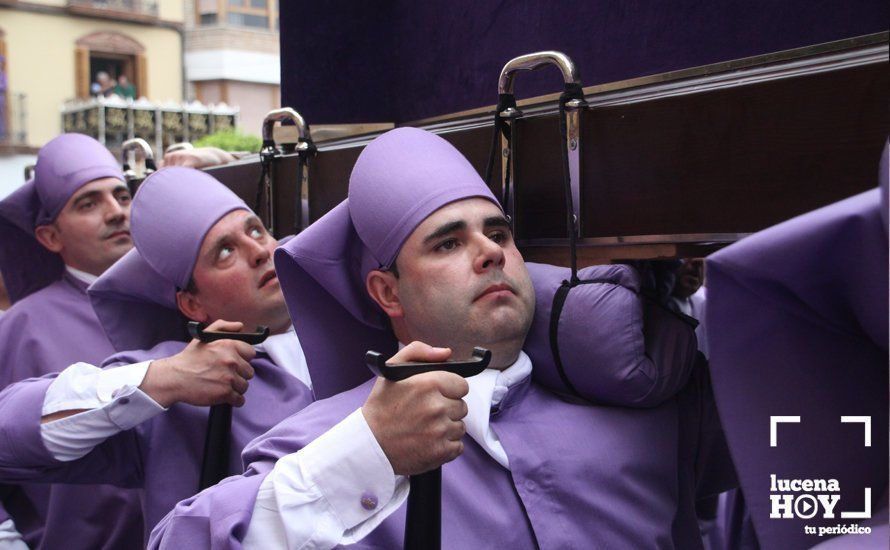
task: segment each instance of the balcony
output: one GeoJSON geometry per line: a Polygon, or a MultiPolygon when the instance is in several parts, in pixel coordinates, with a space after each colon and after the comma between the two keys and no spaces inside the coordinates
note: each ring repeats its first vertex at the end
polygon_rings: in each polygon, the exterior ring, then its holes
{"type": "Polygon", "coordinates": [[[217,131],[237,126],[239,109],[222,104],[214,105],[205,105],[199,102],[155,104],[145,99],[134,101],[113,96],[72,101],[63,105],[61,114],[63,131],[81,133],[91,136],[112,150],[118,149],[124,141],[137,137],[144,139],[158,151],[162,151],[171,144],[186,141],[194,141],[217,131]]]}
{"type": "Polygon", "coordinates": [[[121,19],[132,21],[149,22],[157,21],[159,17],[158,0],[68,0],[67,8],[70,13],[100,18],[121,19]]]}

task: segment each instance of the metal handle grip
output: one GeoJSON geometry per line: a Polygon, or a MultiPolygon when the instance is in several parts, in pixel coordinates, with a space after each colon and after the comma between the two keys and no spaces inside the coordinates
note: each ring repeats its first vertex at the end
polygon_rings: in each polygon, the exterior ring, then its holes
{"type": "Polygon", "coordinates": [[[395,364],[386,364],[385,360],[380,353],[373,351],[368,351],[365,356],[367,365],[374,374],[392,381],[400,381],[422,373],[438,371],[447,371],[466,378],[474,376],[486,369],[491,359],[491,351],[478,347],[473,350],[472,359],[465,361],[448,361],[440,363],[414,362],[395,364]]]}
{"type": "MultiPolygon", "coordinates": [[[[438,550],[441,546],[441,466],[425,473],[411,476],[408,500],[404,543],[403,550],[438,550]]],[[[368,351],[365,357],[368,367],[377,375],[392,381],[399,381],[421,373],[436,371],[448,371],[466,378],[481,373],[491,361],[491,351],[477,347],[473,350],[472,358],[467,361],[449,361],[441,363],[427,363],[413,362],[387,365],[381,354],[373,351],[368,351]]]]}
{"type": "MultiPolygon", "coordinates": [[[[205,438],[204,449],[199,481],[199,491],[219,482],[228,475],[231,440],[232,407],[228,403],[211,406],[205,438]]],[[[257,327],[257,333],[251,333],[207,332],[205,324],[192,321],[188,323],[188,329],[191,336],[203,342],[209,342],[225,339],[232,339],[242,341],[254,345],[261,343],[269,334],[269,329],[265,327],[257,327]]]]}
{"type": "Polygon", "coordinates": [[[148,160],[154,160],[153,152],[149,144],[143,138],[134,138],[124,142],[121,147],[121,152],[124,163],[127,161],[127,156],[130,151],[133,151],[137,153],[141,153],[143,159],[148,160]]]}
{"type": "Polygon", "coordinates": [[[218,331],[206,331],[207,325],[194,321],[189,321],[188,326],[189,334],[194,338],[206,343],[221,340],[228,339],[240,341],[253,345],[261,344],[269,336],[270,332],[269,328],[264,326],[258,326],[255,333],[238,333],[218,331]]]}
{"type": "Polygon", "coordinates": [[[514,77],[517,72],[534,70],[549,65],[556,65],[561,72],[565,84],[580,84],[580,77],[573,61],[566,55],[557,51],[541,51],[519,56],[507,62],[501,71],[498,83],[498,94],[513,94],[514,77]]]}
{"type": "Polygon", "coordinates": [[[273,128],[276,122],[280,123],[289,120],[293,122],[297,129],[299,140],[303,141],[309,136],[305,119],[294,109],[286,107],[270,111],[263,120],[262,129],[262,138],[264,144],[274,144],[273,128]]]}

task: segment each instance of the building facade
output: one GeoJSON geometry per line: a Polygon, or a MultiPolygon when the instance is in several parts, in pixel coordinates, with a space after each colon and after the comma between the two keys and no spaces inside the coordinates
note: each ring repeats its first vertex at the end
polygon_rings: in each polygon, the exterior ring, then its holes
{"type": "Polygon", "coordinates": [[[67,100],[84,99],[101,92],[96,80],[100,72],[107,73],[112,80],[124,75],[131,85],[134,96],[157,101],[181,102],[185,96],[183,68],[184,20],[183,3],[176,0],[0,0],[0,135],[0,144],[19,149],[37,148],[62,131],[60,109],[67,100]]]}
{"type": "Polygon", "coordinates": [[[186,0],[185,4],[185,64],[189,98],[205,104],[225,103],[240,108],[239,125],[242,132],[259,135],[263,118],[267,112],[280,106],[280,70],[278,16],[277,0],[186,0]]]}

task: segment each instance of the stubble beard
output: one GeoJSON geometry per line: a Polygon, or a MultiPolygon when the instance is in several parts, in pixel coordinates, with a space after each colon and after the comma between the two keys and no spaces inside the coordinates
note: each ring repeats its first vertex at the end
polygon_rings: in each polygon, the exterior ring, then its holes
{"type": "Polygon", "coordinates": [[[525,315],[526,309],[522,304],[508,311],[479,312],[471,305],[465,308],[451,307],[442,308],[445,315],[437,316],[434,323],[428,323],[433,318],[429,315],[425,316],[426,322],[423,328],[412,331],[412,338],[434,346],[452,348],[451,360],[466,360],[470,358],[475,347],[481,347],[492,351],[491,368],[503,369],[515,362],[523,344],[531,323],[532,313],[525,315]]]}

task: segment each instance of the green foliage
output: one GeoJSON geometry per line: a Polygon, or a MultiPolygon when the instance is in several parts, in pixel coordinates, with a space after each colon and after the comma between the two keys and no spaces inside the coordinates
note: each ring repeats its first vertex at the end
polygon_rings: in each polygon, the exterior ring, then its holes
{"type": "Polygon", "coordinates": [[[196,147],[217,147],[223,150],[228,151],[250,152],[253,153],[259,152],[262,144],[261,138],[253,135],[241,133],[233,129],[227,129],[205,136],[192,144],[196,147]]]}

